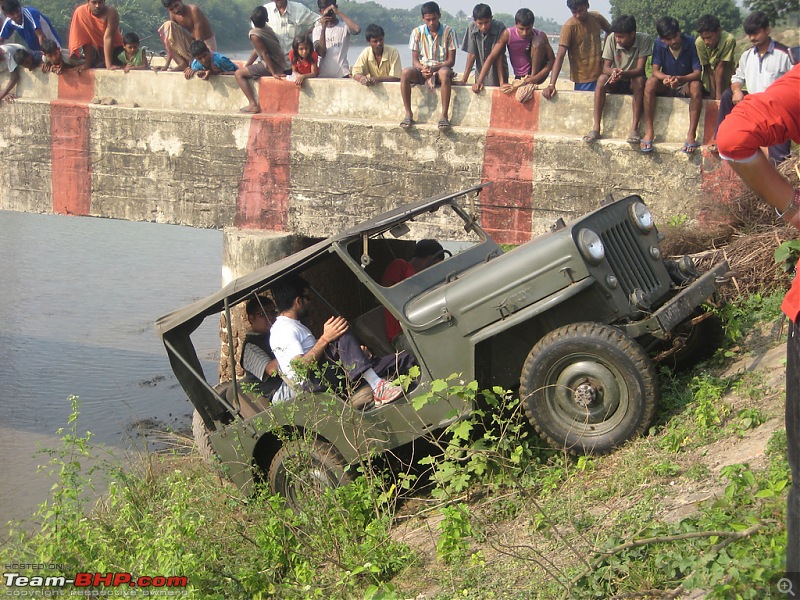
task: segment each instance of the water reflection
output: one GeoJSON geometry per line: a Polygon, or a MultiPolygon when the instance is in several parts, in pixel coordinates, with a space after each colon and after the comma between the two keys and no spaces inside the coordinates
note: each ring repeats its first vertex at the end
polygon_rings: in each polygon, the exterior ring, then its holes
{"type": "MultiPolygon", "coordinates": [[[[131,424],[151,418],[177,428],[188,423],[191,406],[174,378],[153,324],[157,317],[219,289],[222,242],[220,232],[165,225],[0,211],[0,376],[0,410],[3,414],[0,443],[0,523],[27,516],[46,495],[51,483],[33,473],[44,457],[31,458],[38,442],[51,447],[57,442],[53,432],[65,425],[70,411],[68,396],[73,394],[81,397],[80,429],[92,431],[97,442],[123,449],[129,445],[131,424]]],[[[215,374],[219,347],[218,334],[212,320],[194,335],[206,373],[215,374]]]]}

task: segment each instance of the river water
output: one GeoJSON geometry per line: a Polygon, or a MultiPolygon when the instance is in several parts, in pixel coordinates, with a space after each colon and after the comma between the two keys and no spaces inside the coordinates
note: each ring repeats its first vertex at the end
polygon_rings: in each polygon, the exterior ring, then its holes
{"type": "MultiPolygon", "coordinates": [[[[163,346],[154,331],[154,321],[160,316],[219,289],[221,281],[222,232],[157,224],[0,211],[0,414],[0,531],[9,519],[25,519],[46,496],[52,482],[37,472],[37,465],[47,463],[47,456],[35,455],[38,446],[58,447],[57,429],[66,425],[70,410],[69,395],[78,395],[81,402],[80,431],[92,431],[93,441],[119,452],[144,445],[137,433],[137,423],[155,421],[164,427],[185,428],[190,424],[191,406],[172,374],[163,346]]],[[[204,370],[212,380],[216,376],[219,348],[218,329],[211,320],[196,335],[204,370]]]]}

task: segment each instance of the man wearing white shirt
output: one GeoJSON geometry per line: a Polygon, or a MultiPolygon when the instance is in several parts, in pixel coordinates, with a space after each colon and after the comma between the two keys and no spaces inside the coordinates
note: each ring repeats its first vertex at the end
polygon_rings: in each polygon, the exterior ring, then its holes
{"type": "Polygon", "coordinates": [[[319,71],[319,77],[337,78],[350,77],[350,70],[347,55],[349,49],[351,35],[358,35],[361,30],[360,26],[337,9],[336,0],[317,0],[321,15],[320,23],[315,26],[312,35],[314,47],[320,58],[319,71]]]}

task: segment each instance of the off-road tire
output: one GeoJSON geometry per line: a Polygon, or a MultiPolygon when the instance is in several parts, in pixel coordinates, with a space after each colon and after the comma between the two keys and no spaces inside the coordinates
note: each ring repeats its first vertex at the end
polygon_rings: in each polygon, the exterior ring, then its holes
{"type": "Polygon", "coordinates": [[[350,482],[353,478],[346,469],[347,464],[333,445],[321,440],[309,440],[300,439],[287,442],[275,455],[270,465],[268,479],[271,491],[284,497],[287,503],[294,511],[299,512],[305,504],[319,497],[325,489],[339,487],[350,482]]]}
{"type": "Polygon", "coordinates": [[[198,411],[194,409],[192,421],[192,431],[195,445],[199,454],[204,461],[213,465],[218,465],[218,458],[209,441],[209,433],[198,411]]]}
{"type": "Polygon", "coordinates": [[[654,365],[641,346],[614,327],[595,323],[577,323],[558,328],[545,336],[534,345],[522,367],[520,394],[528,418],[539,434],[555,447],[566,450],[573,454],[590,454],[599,455],[609,453],[630,439],[645,432],[652,423],[658,405],[658,387],[654,365]],[[591,397],[595,398],[584,408],[576,399],[591,397]]]}

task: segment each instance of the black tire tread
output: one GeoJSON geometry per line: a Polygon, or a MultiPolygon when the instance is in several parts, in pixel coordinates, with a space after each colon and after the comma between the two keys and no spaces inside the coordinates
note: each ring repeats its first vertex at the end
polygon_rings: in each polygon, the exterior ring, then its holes
{"type": "MultiPolygon", "coordinates": [[[[555,440],[539,426],[525,399],[532,391],[525,391],[526,386],[525,382],[531,379],[536,357],[549,345],[561,339],[581,337],[589,337],[602,340],[617,347],[631,360],[643,379],[646,395],[657,400],[646,404],[644,417],[630,438],[639,436],[649,429],[656,415],[659,389],[657,383],[657,377],[653,363],[639,344],[612,326],[590,322],[580,322],[563,326],[548,333],[536,343],[526,359],[521,372],[521,385],[520,392],[526,415],[538,434],[555,448],[563,448],[563,440],[555,440]]],[[[593,455],[609,454],[614,448],[594,450],[593,455]]],[[[578,447],[566,448],[572,454],[583,454],[578,447]]]]}

